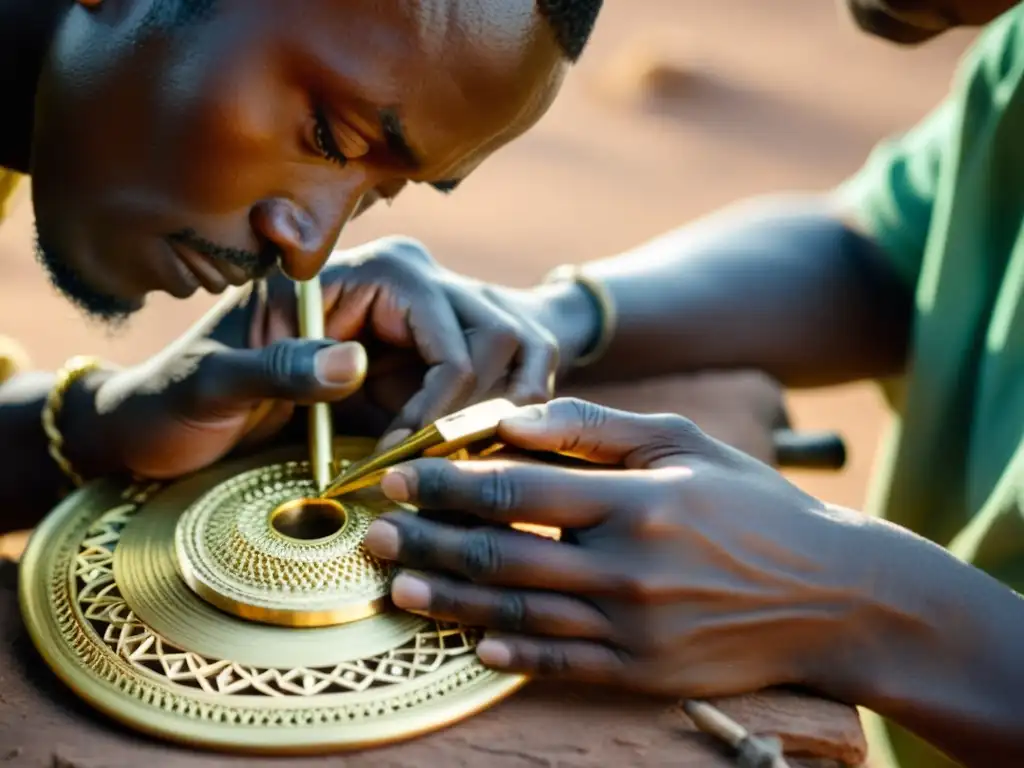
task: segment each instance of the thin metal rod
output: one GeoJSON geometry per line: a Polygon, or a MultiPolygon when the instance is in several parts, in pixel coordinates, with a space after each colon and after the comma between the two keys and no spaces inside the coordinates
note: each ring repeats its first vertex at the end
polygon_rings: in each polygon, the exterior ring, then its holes
{"type": "MultiPolygon", "coordinates": [[[[322,493],[331,481],[333,461],[332,448],[333,436],[330,403],[315,403],[309,409],[309,447],[312,472],[318,494],[322,493]]],[[[299,329],[302,338],[311,339],[321,339],[325,337],[325,326],[322,290],[319,275],[310,280],[296,282],[299,329]]]]}

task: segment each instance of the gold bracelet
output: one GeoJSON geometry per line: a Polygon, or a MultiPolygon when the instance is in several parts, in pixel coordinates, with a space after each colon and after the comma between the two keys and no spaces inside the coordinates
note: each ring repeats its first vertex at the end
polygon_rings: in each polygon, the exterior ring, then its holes
{"type": "Polygon", "coordinates": [[[606,353],[614,338],[617,324],[617,308],[612,294],[602,282],[586,274],[579,265],[563,265],[550,272],[543,282],[547,284],[562,282],[574,282],[586,292],[597,306],[599,314],[599,334],[597,340],[570,364],[576,368],[582,368],[594,364],[606,353]]]}
{"type": "Polygon", "coordinates": [[[83,485],[84,481],[63,454],[64,438],[57,426],[57,422],[67,391],[73,384],[84,376],[101,367],[102,363],[98,358],[81,356],[70,359],[58,373],[56,381],[48,396],[42,412],[42,425],[49,442],[49,453],[57,465],[76,487],[83,485]]]}

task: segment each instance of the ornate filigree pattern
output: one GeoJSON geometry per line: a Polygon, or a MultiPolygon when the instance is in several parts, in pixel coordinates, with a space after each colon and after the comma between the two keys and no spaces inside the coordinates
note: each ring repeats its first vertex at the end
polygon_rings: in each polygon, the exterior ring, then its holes
{"type": "Polygon", "coordinates": [[[371,555],[361,543],[375,514],[359,504],[345,503],[347,523],[338,534],[322,541],[294,541],[277,534],[269,524],[270,513],[282,503],[315,496],[307,462],[291,462],[254,469],[224,481],[200,498],[183,515],[177,531],[177,553],[184,569],[212,592],[235,603],[260,609],[314,611],[381,601],[388,593],[391,568],[371,555]]]}
{"type": "Polygon", "coordinates": [[[60,541],[48,578],[51,615],[61,639],[94,680],[105,682],[141,704],[194,721],[216,725],[288,728],[377,721],[452,696],[463,688],[500,677],[475,661],[472,652],[477,636],[470,630],[437,624],[427,627],[401,648],[362,661],[325,668],[262,669],[204,657],[176,647],[139,620],[121,596],[113,577],[113,556],[123,529],[158,486],[131,486],[122,495],[123,503],[96,517],[83,534],[60,541]],[[414,685],[409,685],[449,662],[450,670],[414,685]],[[359,694],[372,688],[379,694],[371,699],[359,694]],[[278,702],[273,706],[258,705],[257,700],[278,702]],[[332,692],[354,693],[350,702],[346,697],[332,692]]]}
{"type": "MultiPolygon", "coordinates": [[[[44,660],[73,691],[105,714],[152,735],[198,747],[273,754],[326,752],[389,743],[449,725],[506,697],[525,682],[524,678],[487,670],[473,653],[478,634],[410,616],[386,615],[320,629],[289,629],[247,622],[216,611],[186,587],[187,579],[176,570],[174,535],[181,514],[210,492],[253,469],[265,470],[296,457],[300,451],[280,450],[216,467],[167,487],[136,485],[128,489],[106,480],[79,489],[41,522],[21,561],[21,607],[29,633],[44,660]]],[[[374,448],[371,440],[340,438],[335,445],[340,456],[356,460],[374,448]]]]}
{"type": "Polygon", "coordinates": [[[183,512],[176,536],[176,555],[190,587],[223,609],[249,616],[261,615],[274,624],[273,613],[288,615],[284,624],[329,624],[363,617],[377,611],[388,592],[392,568],[371,555],[361,543],[375,514],[358,504],[345,504],[347,522],[338,534],[323,541],[301,542],[284,538],[269,525],[270,513],[281,504],[315,496],[307,462],[291,462],[252,469],[223,481],[183,512]],[[327,615],[326,620],[308,620],[313,615],[327,615]],[[296,623],[295,616],[306,617],[296,623]]]}
{"type": "Polygon", "coordinates": [[[416,635],[405,645],[374,657],[318,668],[260,668],[238,664],[226,659],[211,659],[175,646],[154,632],[136,616],[123,598],[114,578],[113,564],[114,552],[123,529],[137,508],[135,503],[127,503],[105,513],[88,530],[74,559],[73,577],[77,588],[77,604],[92,628],[110,650],[138,670],[158,675],[170,683],[222,695],[304,696],[367,690],[371,688],[403,683],[438,670],[447,659],[472,652],[476,638],[471,631],[459,627],[436,625],[416,635]]]}

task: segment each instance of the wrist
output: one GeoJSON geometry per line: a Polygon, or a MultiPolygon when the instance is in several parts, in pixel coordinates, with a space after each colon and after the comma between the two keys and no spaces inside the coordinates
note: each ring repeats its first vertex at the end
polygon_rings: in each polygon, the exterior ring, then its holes
{"type": "Polygon", "coordinates": [[[825,503],[819,512],[819,520],[826,525],[813,536],[827,566],[812,581],[815,593],[812,600],[818,620],[812,620],[809,614],[801,617],[807,632],[796,629],[797,635],[807,637],[808,643],[792,643],[797,658],[793,659],[794,676],[801,684],[840,701],[863,706],[870,689],[889,662],[890,647],[888,643],[894,609],[885,588],[889,563],[878,551],[886,543],[879,540],[878,522],[858,512],[825,503]]]}
{"type": "Polygon", "coordinates": [[[924,689],[943,677],[943,668],[957,655],[952,650],[958,630],[949,624],[949,597],[941,586],[950,565],[965,567],[939,547],[889,523],[843,510],[840,514],[859,516],[860,520],[850,520],[846,549],[848,595],[844,617],[830,641],[835,654],[825,653],[820,679],[829,694],[888,716],[897,714],[900,703],[924,694],[924,689]]]}
{"type": "Polygon", "coordinates": [[[124,463],[118,456],[116,435],[111,434],[108,424],[109,416],[100,413],[97,407],[97,392],[115,373],[110,370],[98,369],[79,378],[67,388],[58,421],[63,440],[62,453],[77,473],[86,481],[124,471],[124,463]]]}
{"type": "Polygon", "coordinates": [[[538,320],[555,338],[559,351],[559,369],[560,375],[574,366],[575,362],[583,357],[599,343],[602,329],[601,309],[585,288],[576,281],[565,280],[540,285],[531,290],[533,297],[538,303],[538,320]]]}
{"type": "Polygon", "coordinates": [[[553,270],[535,291],[543,294],[548,326],[554,330],[562,353],[560,370],[563,374],[574,369],[589,368],[600,361],[612,345],[617,329],[618,315],[616,298],[605,282],[590,275],[581,266],[564,265],[553,270]]]}
{"type": "Polygon", "coordinates": [[[1024,617],[1020,596],[1002,583],[926,539],[884,521],[868,520],[861,526],[866,537],[850,545],[867,563],[860,601],[863,623],[852,628],[843,659],[845,689],[838,691],[840,698],[875,712],[959,760],[984,753],[1014,755],[1006,765],[1020,765],[1024,747],[1019,718],[1024,700],[1024,672],[1019,661],[1019,638],[1024,635],[1024,617]]]}

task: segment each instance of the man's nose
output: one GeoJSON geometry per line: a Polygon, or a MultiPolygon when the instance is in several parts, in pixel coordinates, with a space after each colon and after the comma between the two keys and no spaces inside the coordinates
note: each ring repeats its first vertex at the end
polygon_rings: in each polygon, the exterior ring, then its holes
{"type": "Polygon", "coordinates": [[[261,201],[254,206],[250,214],[251,227],[259,239],[279,251],[282,269],[293,280],[308,280],[317,275],[329,257],[354,208],[359,204],[359,195],[351,200],[347,200],[336,212],[323,216],[315,216],[296,202],[287,198],[277,197],[261,201]]]}

